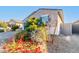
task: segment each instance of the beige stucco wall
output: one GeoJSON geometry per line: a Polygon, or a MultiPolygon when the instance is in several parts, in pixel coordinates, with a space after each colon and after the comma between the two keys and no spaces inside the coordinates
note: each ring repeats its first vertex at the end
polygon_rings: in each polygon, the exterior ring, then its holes
{"type": "Polygon", "coordinates": [[[35,13],[31,16],[29,17],[34,17],[39,18],[43,15],[48,15],[50,19],[49,22],[48,26],[49,24],[49,32],[50,34],[54,34],[54,30],[56,25],[56,23],[58,23],[57,26],[55,34],[58,35],[60,32],[60,23],[62,23],[60,17],[58,15],[58,11],[56,10],[39,10],[39,11],[35,13]]]}
{"type": "Polygon", "coordinates": [[[56,15],[57,11],[53,10],[54,11],[50,10],[39,10],[39,11],[35,13],[31,16],[29,17],[37,17],[38,18],[43,15],[49,15],[49,18],[51,18],[50,23],[50,25],[54,26],[54,22],[55,24],[57,19],[57,13],[56,15]],[[52,24],[51,25],[51,23],[52,23],[52,24]]]}
{"type": "Polygon", "coordinates": [[[53,10],[54,11],[50,10],[39,10],[39,11],[35,13],[31,16],[29,17],[35,17],[39,18],[43,15],[48,15],[50,19],[48,26],[49,24],[49,33],[52,34],[54,33],[55,25],[57,21],[57,11],[53,10]]]}

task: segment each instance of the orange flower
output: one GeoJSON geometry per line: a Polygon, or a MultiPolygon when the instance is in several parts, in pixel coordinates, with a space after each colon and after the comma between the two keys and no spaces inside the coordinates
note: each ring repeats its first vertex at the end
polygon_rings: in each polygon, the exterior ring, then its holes
{"type": "Polygon", "coordinates": [[[26,50],[26,53],[32,53],[32,51],[30,50],[26,50]]]}
{"type": "Polygon", "coordinates": [[[21,39],[16,42],[19,44],[23,44],[23,40],[21,39]]]}
{"type": "Polygon", "coordinates": [[[29,44],[33,44],[33,41],[31,40],[30,39],[29,44]]]}
{"type": "Polygon", "coordinates": [[[39,47],[35,49],[35,53],[42,53],[42,50],[41,52],[40,47],[39,47]]]}

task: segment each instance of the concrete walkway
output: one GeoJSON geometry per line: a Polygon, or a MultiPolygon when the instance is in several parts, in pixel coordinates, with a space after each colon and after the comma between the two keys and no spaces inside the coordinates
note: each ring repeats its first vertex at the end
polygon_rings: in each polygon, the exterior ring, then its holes
{"type": "Polygon", "coordinates": [[[71,36],[55,36],[54,39],[52,38],[53,39],[53,43],[48,43],[48,52],[51,53],[79,53],[79,35],[73,35],[71,36]]]}

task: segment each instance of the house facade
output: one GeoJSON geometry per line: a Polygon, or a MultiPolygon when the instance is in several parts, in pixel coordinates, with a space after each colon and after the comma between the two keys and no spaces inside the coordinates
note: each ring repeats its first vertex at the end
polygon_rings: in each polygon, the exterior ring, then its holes
{"type": "Polygon", "coordinates": [[[27,17],[24,19],[24,22],[26,22],[26,20],[27,20],[32,17],[41,18],[42,20],[43,21],[47,23],[48,31],[49,29],[49,34],[53,34],[58,35],[62,32],[60,32],[61,28],[60,29],[61,24],[64,24],[64,17],[62,9],[48,9],[43,8],[39,9],[35,11],[27,17]]]}

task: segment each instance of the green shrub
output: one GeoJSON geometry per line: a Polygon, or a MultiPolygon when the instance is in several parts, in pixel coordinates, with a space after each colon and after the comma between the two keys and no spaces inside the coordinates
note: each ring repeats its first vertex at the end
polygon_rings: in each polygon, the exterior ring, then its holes
{"type": "Polygon", "coordinates": [[[29,40],[30,40],[30,34],[24,30],[22,30],[22,31],[16,34],[15,37],[16,38],[15,41],[20,40],[18,39],[23,39],[24,41],[29,40]],[[23,37],[22,38],[22,36],[23,36],[23,37]]]}
{"type": "Polygon", "coordinates": [[[4,30],[2,29],[0,29],[0,32],[4,32],[4,30]]]}
{"type": "Polygon", "coordinates": [[[12,31],[14,31],[20,27],[16,25],[15,24],[12,28],[12,31]]]}
{"type": "MultiPolygon", "coordinates": [[[[33,17],[34,18],[30,18],[26,21],[25,26],[25,27],[24,31],[22,31],[16,34],[16,42],[18,39],[22,39],[25,40],[23,41],[30,40],[32,35],[34,35],[32,33],[37,31],[40,30],[41,27],[45,27],[46,23],[45,24],[42,20],[41,22],[41,19],[33,17]],[[23,37],[22,38],[22,36],[23,36],[23,37]]],[[[13,29],[14,30],[18,27],[14,26],[13,29]]]]}

